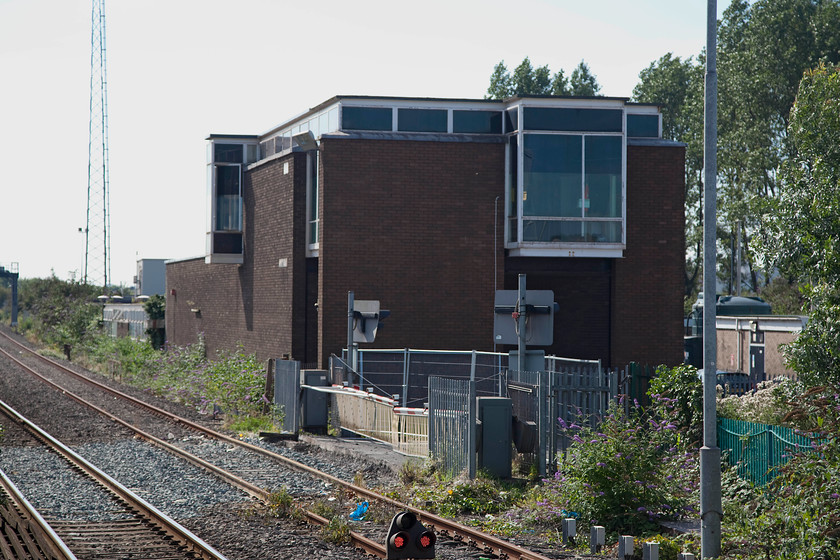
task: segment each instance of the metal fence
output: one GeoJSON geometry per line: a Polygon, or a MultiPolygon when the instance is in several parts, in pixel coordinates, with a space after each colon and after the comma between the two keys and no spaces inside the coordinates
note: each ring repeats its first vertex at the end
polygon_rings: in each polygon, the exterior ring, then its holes
{"type": "Polygon", "coordinates": [[[299,424],[300,380],[300,362],[288,360],[274,360],[274,404],[279,410],[283,417],[282,428],[284,432],[297,433],[299,424]]]}
{"type": "MultiPolygon", "coordinates": [[[[547,474],[556,464],[557,453],[567,448],[569,443],[559,426],[558,417],[569,423],[585,421],[594,426],[607,411],[610,403],[618,394],[641,395],[646,391],[651,373],[647,368],[629,367],[622,370],[607,370],[597,361],[562,358],[550,356],[545,358],[545,371],[521,372],[508,368],[508,354],[493,353],[402,349],[398,350],[359,350],[356,373],[342,358],[332,357],[331,368],[335,385],[346,382],[349,386],[396,398],[406,407],[429,407],[428,450],[450,476],[466,472],[475,476],[475,401],[477,396],[506,396],[512,400],[512,413],[516,421],[535,425],[537,434],[533,457],[541,475],[547,474]]],[[[403,430],[392,428],[392,440],[398,440],[403,430]]]]}
{"type": "Polygon", "coordinates": [[[465,379],[454,379],[432,376],[429,380],[429,451],[448,476],[455,476],[465,471],[470,478],[474,478],[476,470],[475,441],[476,435],[475,382],[465,379]]]}
{"type": "Polygon", "coordinates": [[[807,437],[796,433],[794,429],[771,425],[762,424],[724,418],[719,418],[717,433],[719,447],[726,455],[729,464],[735,468],[739,476],[760,486],[769,483],[778,473],[779,467],[785,464],[793,454],[810,450],[824,441],[807,437]]]}
{"type": "Polygon", "coordinates": [[[358,354],[356,372],[350,371],[347,382],[362,389],[373,387],[377,393],[390,396],[399,395],[402,406],[413,407],[422,407],[428,400],[429,377],[434,376],[442,376],[451,378],[472,379],[476,380],[476,395],[481,396],[495,396],[500,395],[503,371],[507,368],[507,354],[485,352],[400,349],[359,349],[358,354]]]}
{"type": "Polygon", "coordinates": [[[569,442],[559,427],[558,418],[568,422],[587,422],[594,426],[606,412],[610,402],[620,391],[618,370],[604,370],[599,361],[581,360],[553,357],[546,357],[546,372],[519,372],[515,370],[508,370],[508,396],[513,400],[513,415],[522,421],[533,422],[537,425],[538,442],[535,460],[542,476],[555,467],[557,451],[568,447],[569,442]]]}

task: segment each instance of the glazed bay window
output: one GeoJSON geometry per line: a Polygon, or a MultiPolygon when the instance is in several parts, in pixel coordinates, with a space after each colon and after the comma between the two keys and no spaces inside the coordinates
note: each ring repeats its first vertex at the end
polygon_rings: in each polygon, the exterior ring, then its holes
{"type": "Polygon", "coordinates": [[[231,143],[212,138],[208,148],[208,216],[207,243],[205,263],[218,263],[241,264],[243,260],[243,174],[245,165],[257,159],[257,143],[231,143]]]}
{"type": "Polygon", "coordinates": [[[621,257],[625,244],[625,196],[624,187],[625,151],[624,112],[619,109],[605,108],[527,107],[517,110],[523,129],[509,135],[506,163],[508,171],[508,211],[507,246],[513,256],[621,257]]]}
{"type": "Polygon", "coordinates": [[[558,244],[592,243],[622,244],[622,198],[623,136],[616,136],[524,133],[522,187],[522,242],[558,244]]]}

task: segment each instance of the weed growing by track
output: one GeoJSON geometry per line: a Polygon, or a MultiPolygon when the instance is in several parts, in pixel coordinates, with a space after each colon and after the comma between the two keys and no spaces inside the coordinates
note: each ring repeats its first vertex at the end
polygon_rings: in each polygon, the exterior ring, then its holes
{"type": "Polygon", "coordinates": [[[244,432],[274,429],[274,417],[266,412],[270,409],[264,396],[265,384],[265,367],[254,355],[245,353],[241,347],[234,351],[219,352],[212,360],[207,358],[203,340],[189,347],[170,347],[163,351],[155,350],[149,342],[101,335],[93,338],[85,347],[85,360],[88,366],[115,377],[126,383],[149,390],[158,395],[194,408],[204,413],[224,413],[231,429],[244,432]]]}

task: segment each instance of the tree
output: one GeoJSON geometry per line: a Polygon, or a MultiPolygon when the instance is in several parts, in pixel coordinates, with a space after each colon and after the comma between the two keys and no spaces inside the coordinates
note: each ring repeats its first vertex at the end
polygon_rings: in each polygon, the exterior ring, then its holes
{"type": "Polygon", "coordinates": [[[512,87],[512,79],[503,61],[500,61],[494,68],[490,78],[490,84],[488,88],[486,98],[491,99],[504,99],[511,97],[512,87]]]}
{"type": "Polygon", "coordinates": [[[502,60],[494,68],[486,95],[486,99],[505,99],[510,97],[534,95],[581,96],[595,96],[600,89],[600,85],[583,60],[568,79],[562,69],[552,76],[548,65],[535,68],[527,56],[514,70],[512,75],[502,60]]]}
{"type": "Polygon", "coordinates": [[[790,347],[788,356],[792,367],[808,382],[816,384],[826,380],[840,381],[840,236],[840,145],[837,140],[840,136],[840,68],[821,65],[803,77],[790,118],[788,130],[793,156],[784,162],[780,171],[780,192],[778,198],[767,202],[762,217],[762,237],[756,247],[765,267],[776,267],[805,284],[805,293],[811,305],[812,313],[806,329],[790,347]]]}
{"type": "Polygon", "coordinates": [[[662,112],[663,138],[686,143],[685,182],[686,247],[685,295],[688,301],[698,292],[702,257],[703,231],[703,208],[702,203],[703,181],[703,135],[704,69],[700,62],[695,63],[691,58],[683,60],[668,53],[639,73],[640,81],[633,91],[633,99],[638,102],[660,104],[662,112]]]}
{"type": "MultiPolygon", "coordinates": [[[[719,23],[718,32],[718,272],[721,279],[729,279],[732,263],[732,233],[737,221],[743,224],[745,235],[744,243],[745,288],[759,293],[773,277],[775,271],[762,268],[756,261],[752,242],[762,227],[759,217],[764,211],[763,204],[779,196],[778,169],[793,154],[788,138],[789,115],[802,73],[818,64],[819,59],[840,62],[840,1],[832,0],[733,0],[719,23]]],[[[702,234],[703,102],[703,81],[705,57],[701,52],[695,64],[666,55],[641,72],[639,84],[634,91],[634,100],[662,104],[664,137],[687,143],[686,180],[686,295],[691,296],[696,289],[700,265],[698,249],[702,234]]]]}
{"type": "MultiPolygon", "coordinates": [[[[159,294],[155,294],[147,301],[142,305],[150,321],[160,321],[165,319],[165,298],[159,294]]],[[[146,329],[146,333],[153,348],[157,349],[161,349],[165,342],[165,332],[163,328],[159,327],[155,327],[146,329]]]]}
{"type": "Polygon", "coordinates": [[[573,71],[570,78],[570,87],[573,96],[596,96],[600,88],[595,77],[591,72],[586,62],[582,60],[579,64],[573,71]]]}
{"type": "Polygon", "coordinates": [[[734,0],[724,14],[719,33],[719,161],[718,193],[720,222],[729,230],[736,221],[744,223],[746,235],[745,254],[748,287],[758,292],[771,277],[757,268],[750,242],[759,230],[763,203],[779,196],[779,167],[794,154],[787,137],[790,113],[803,72],[817,65],[821,57],[837,62],[840,55],[840,12],[837,0],[757,0],[751,4],[744,0],[734,0]]]}

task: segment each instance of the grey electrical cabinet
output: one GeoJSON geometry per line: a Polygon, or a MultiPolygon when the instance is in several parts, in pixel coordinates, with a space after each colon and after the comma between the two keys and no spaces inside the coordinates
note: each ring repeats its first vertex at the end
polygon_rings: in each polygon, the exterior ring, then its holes
{"type": "Polygon", "coordinates": [[[511,478],[512,446],[512,399],[501,397],[477,397],[478,418],[480,425],[478,444],[478,468],[483,469],[492,475],[501,478],[511,478]]]}
{"type": "Polygon", "coordinates": [[[301,370],[302,381],[301,418],[301,426],[303,430],[321,433],[327,431],[328,413],[328,393],[314,389],[309,387],[324,387],[328,386],[326,370],[301,370]]]}

